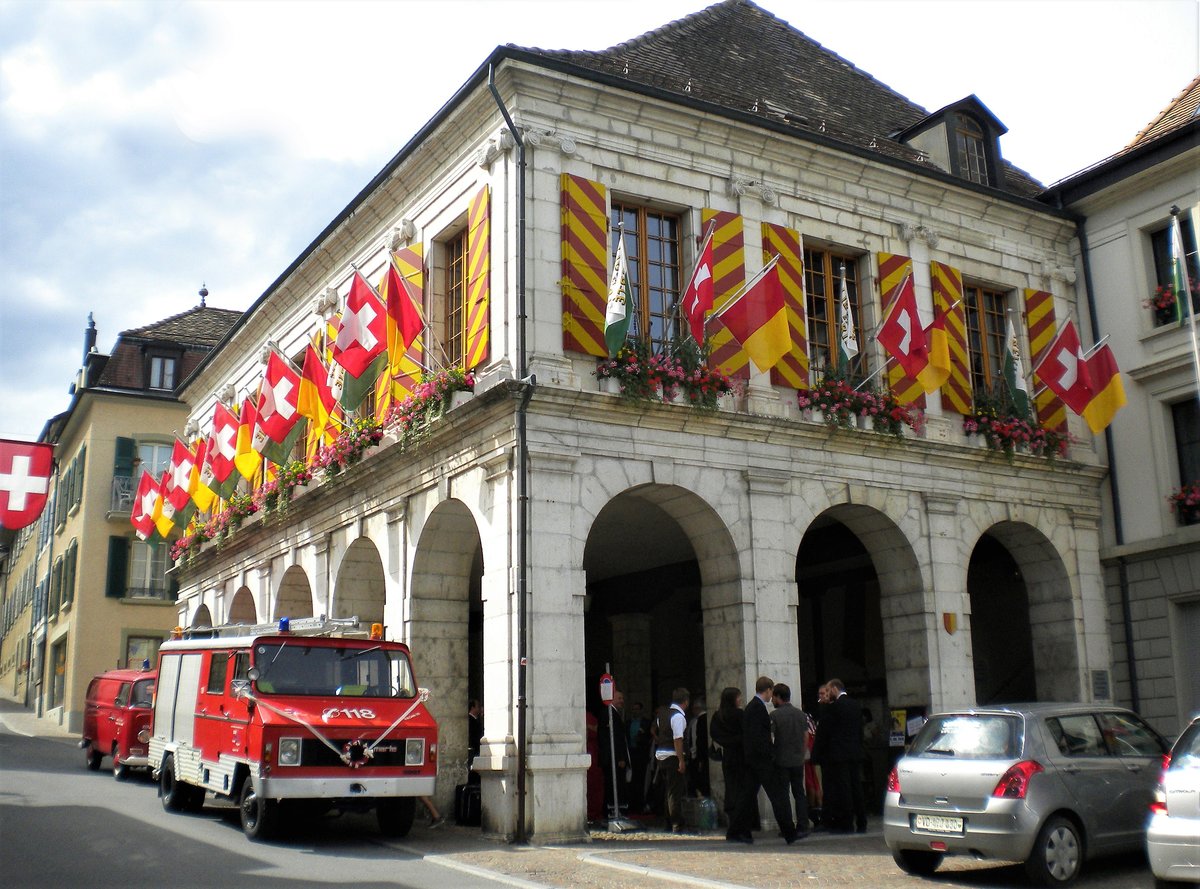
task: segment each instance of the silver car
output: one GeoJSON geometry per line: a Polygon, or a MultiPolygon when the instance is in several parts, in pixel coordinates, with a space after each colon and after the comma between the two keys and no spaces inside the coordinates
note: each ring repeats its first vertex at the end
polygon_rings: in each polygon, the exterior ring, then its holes
{"type": "Polygon", "coordinates": [[[1200,883],[1200,715],[1196,715],[1182,733],[1164,762],[1146,833],[1146,846],[1151,868],[1159,886],[1166,886],[1177,881],[1200,883]]]}
{"type": "Polygon", "coordinates": [[[1165,741],[1133,712],[1112,706],[1083,704],[1001,705],[941,714],[929,718],[889,776],[884,811],[884,838],[898,865],[910,874],[932,874],[946,854],[964,854],[982,858],[1024,862],[1030,879],[1037,885],[1066,886],[1075,880],[1086,857],[1139,848],[1143,840],[1146,809],[1153,795],[1165,741]]]}

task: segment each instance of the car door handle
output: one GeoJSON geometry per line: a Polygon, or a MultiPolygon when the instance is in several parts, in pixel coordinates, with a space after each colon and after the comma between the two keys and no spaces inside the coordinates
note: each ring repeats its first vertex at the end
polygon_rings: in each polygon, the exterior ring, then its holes
{"type": "Polygon", "coordinates": [[[1131,763],[1127,763],[1126,766],[1127,770],[1131,772],[1140,772],[1143,767],[1141,764],[1131,763]]]}
{"type": "Polygon", "coordinates": [[[1080,766],[1072,764],[1067,765],[1062,767],[1061,771],[1070,774],[1077,774],[1080,770],[1080,766]]]}

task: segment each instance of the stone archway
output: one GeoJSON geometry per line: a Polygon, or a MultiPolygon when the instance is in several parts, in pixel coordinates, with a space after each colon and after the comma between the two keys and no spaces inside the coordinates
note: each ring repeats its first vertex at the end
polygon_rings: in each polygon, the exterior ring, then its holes
{"type": "Polygon", "coordinates": [[[236,592],[231,601],[228,614],[227,623],[253,625],[257,623],[257,611],[252,594],[248,587],[243,586],[236,592]]]}
{"type": "Polygon", "coordinates": [[[191,627],[211,627],[213,624],[210,611],[207,605],[201,603],[197,608],[193,615],[191,622],[191,627]]]}
{"type": "Polygon", "coordinates": [[[272,615],[273,621],[285,616],[294,619],[314,617],[314,613],[311,587],[305,570],[297,565],[288,568],[283,574],[275,599],[275,604],[272,615]]]}
{"type": "Polygon", "coordinates": [[[364,627],[376,622],[383,623],[386,594],[384,568],[376,545],[369,538],[359,537],[348,547],[338,567],[331,606],[333,618],[344,618],[357,617],[364,627]]]}

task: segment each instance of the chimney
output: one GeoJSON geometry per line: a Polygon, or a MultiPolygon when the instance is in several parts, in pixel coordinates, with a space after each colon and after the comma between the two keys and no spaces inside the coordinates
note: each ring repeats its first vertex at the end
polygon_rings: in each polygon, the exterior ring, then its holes
{"type": "Polygon", "coordinates": [[[89,311],[88,320],[88,326],[85,331],[84,347],[83,354],[83,365],[86,366],[88,362],[88,355],[96,348],[97,334],[93,314],[89,311]]]}

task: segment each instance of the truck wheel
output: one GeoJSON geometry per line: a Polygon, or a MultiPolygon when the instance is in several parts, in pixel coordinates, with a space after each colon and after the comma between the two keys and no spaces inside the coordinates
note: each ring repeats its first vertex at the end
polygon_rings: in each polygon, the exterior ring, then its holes
{"type": "Polygon", "coordinates": [[[241,825],[246,836],[252,840],[268,839],[275,831],[278,817],[278,801],[263,798],[255,791],[251,776],[247,775],[243,781],[239,805],[241,825]]]}
{"type": "Polygon", "coordinates": [[[1028,875],[1032,882],[1039,886],[1064,887],[1074,882],[1080,871],[1083,858],[1083,845],[1076,824],[1065,818],[1055,815],[1047,821],[1040,832],[1025,866],[1028,875]]]}
{"type": "Polygon", "coordinates": [[[168,755],[163,760],[160,771],[160,795],[164,809],[173,812],[182,812],[186,810],[191,796],[189,785],[176,779],[173,755],[168,755]]]}
{"type": "Polygon", "coordinates": [[[130,776],[130,768],[120,761],[117,747],[115,743],[112,752],[112,770],[114,778],[119,781],[124,781],[130,776]]]}
{"type": "Polygon", "coordinates": [[[943,860],[943,855],[937,852],[918,850],[898,850],[893,852],[894,861],[906,873],[919,876],[931,876],[943,860]]]}
{"type": "Polygon", "coordinates": [[[84,748],[85,762],[86,768],[91,771],[98,771],[101,765],[103,754],[90,744],[84,748]]]}
{"type": "Polygon", "coordinates": [[[408,797],[381,800],[376,804],[376,812],[380,830],[383,835],[394,838],[403,838],[410,832],[415,816],[415,798],[408,797]]]}

